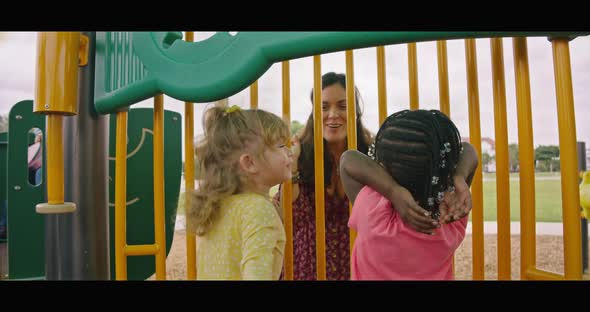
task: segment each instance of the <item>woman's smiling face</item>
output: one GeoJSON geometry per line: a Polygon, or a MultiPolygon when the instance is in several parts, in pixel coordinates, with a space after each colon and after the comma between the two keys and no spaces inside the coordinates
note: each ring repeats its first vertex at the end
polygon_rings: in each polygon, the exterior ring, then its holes
{"type": "Polygon", "coordinates": [[[323,123],[323,137],[329,143],[334,143],[342,141],[346,139],[347,131],[347,108],[346,93],[344,88],[339,84],[338,83],[325,87],[322,91],[322,101],[323,123]]]}

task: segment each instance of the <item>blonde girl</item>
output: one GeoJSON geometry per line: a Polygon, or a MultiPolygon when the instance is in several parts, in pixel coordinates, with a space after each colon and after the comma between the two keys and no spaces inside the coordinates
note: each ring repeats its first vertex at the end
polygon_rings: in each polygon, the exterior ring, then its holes
{"type": "Polygon", "coordinates": [[[278,209],[269,199],[269,191],[271,187],[291,178],[292,155],[286,144],[289,137],[288,127],[277,115],[261,110],[241,110],[237,105],[229,108],[211,107],[204,115],[204,136],[196,147],[197,165],[202,171],[202,179],[197,190],[193,193],[191,203],[187,210],[187,231],[197,233],[197,278],[207,280],[277,280],[281,273],[285,240],[285,232],[278,209]]]}

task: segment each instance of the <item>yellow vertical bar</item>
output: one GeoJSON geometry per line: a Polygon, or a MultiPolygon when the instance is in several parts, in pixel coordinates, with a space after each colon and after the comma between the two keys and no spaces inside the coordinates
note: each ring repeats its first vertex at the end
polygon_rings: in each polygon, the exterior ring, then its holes
{"type": "Polygon", "coordinates": [[[127,169],[126,165],[127,157],[127,128],[128,112],[117,112],[116,117],[116,151],[115,174],[115,262],[116,280],[127,280],[127,259],[125,254],[126,238],[126,173],[127,169]]]}
{"type": "MultiPolygon", "coordinates": [[[[282,192],[281,196],[283,205],[284,222],[286,234],[285,255],[284,259],[285,271],[285,280],[293,280],[293,225],[292,196],[292,181],[290,180],[283,183],[282,192]]],[[[289,61],[284,61],[282,64],[282,105],[283,119],[289,127],[289,134],[291,130],[290,97],[290,72],[289,61]]],[[[291,139],[288,142],[288,148],[291,148],[291,139]]]]}
{"type": "Polygon", "coordinates": [[[439,89],[439,99],[440,111],[447,115],[450,119],[450,106],[449,91],[448,72],[447,53],[447,49],[446,40],[437,41],[437,53],[438,67],[439,89]]]}
{"type": "Polygon", "coordinates": [[[564,237],[564,274],[566,279],[582,280],[582,264],[581,237],[579,221],[580,217],[580,203],[578,183],[576,129],[573,92],[572,87],[569,43],[567,39],[553,39],[552,43],[557,101],[557,107],[559,130],[562,202],[564,237]]]}
{"type": "MultiPolygon", "coordinates": [[[[440,111],[447,115],[450,119],[450,111],[449,88],[448,77],[447,52],[446,44],[446,40],[437,41],[437,57],[438,67],[439,89],[439,103],[440,111]]],[[[455,259],[453,255],[453,261],[452,265],[453,275],[455,271],[455,259]]]]}
{"type": "Polygon", "coordinates": [[[521,280],[526,279],[526,272],[528,268],[536,266],[535,192],[534,159],[532,121],[530,87],[527,44],[527,38],[513,38],[513,47],[517,104],[517,108],[519,151],[520,183],[520,225],[521,229],[520,238],[520,245],[521,259],[520,272],[521,280]]]}
{"type": "Polygon", "coordinates": [[[378,90],[378,103],[379,121],[380,126],[387,116],[387,112],[386,79],[386,74],[385,51],[385,46],[380,46],[376,48],[377,60],[377,68],[378,90]]]}
{"type": "Polygon", "coordinates": [[[77,111],[77,84],[78,80],[79,54],[81,50],[81,36],[79,32],[40,32],[37,36],[37,59],[35,89],[34,112],[47,114],[47,139],[46,143],[47,151],[47,203],[40,203],[35,206],[36,213],[61,213],[72,212],[76,210],[76,204],[69,202],[64,204],[64,171],[63,148],[63,115],[75,115],[77,111]]]}
{"type": "MultiPolygon", "coordinates": [[[[346,50],[345,54],[346,62],[346,88],[347,110],[347,127],[348,149],[353,150],[357,150],[357,131],[356,116],[357,114],[356,109],[354,81],[354,58],[352,50],[346,50]]],[[[350,231],[349,242],[351,258],[352,260],[352,252],[357,233],[351,227],[350,231]]],[[[353,203],[349,201],[349,215],[351,215],[353,203]]]]}
{"type": "MultiPolygon", "coordinates": [[[[478,84],[477,69],[476,46],[475,39],[465,39],[465,48],[467,72],[469,122],[470,142],[476,149],[479,163],[481,164],[481,139],[478,84]]],[[[476,170],[471,188],[473,201],[472,217],[472,231],[473,280],[484,280],[484,248],[483,225],[483,199],[482,176],[481,165],[476,170]]]]}
{"type": "Polygon", "coordinates": [[[37,58],[35,86],[35,97],[33,111],[47,113],[57,113],[69,115],[73,115],[77,114],[78,86],[78,77],[80,46],[81,41],[83,40],[80,32],[39,32],[37,35],[37,58]]]}
{"type": "MultiPolygon", "coordinates": [[[[184,173],[185,177],[185,212],[191,204],[191,198],[190,194],[194,191],[194,158],[194,107],[192,102],[185,102],[185,165],[185,169],[184,173]]],[[[186,236],[187,264],[187,280],[196,280],[196,235],[187,231],[186,236]]],[[[186,32],[186,41],[190,42],[194,42],[194,32],[186,32]]],[[[185,222],[190,222],[186,217],[185,222]]]]}
{"type": "Polygon", "coordinates": [[[409,79],[410,106],[411,110],[419,109],[419,93],[418,84],[417,57],[417,53],[416,42],[412,43],[408,43],[408,57],[409,79]]]}
{"type": "Polygon", "coordinates": [[[505,82],[502,38],[492,38],[490,43],[492,60],[492,74],[494,109],[495,131],[496,170],[497,208],[497,244],[498,280],[511,280],[511,252],[510,229],[509,167],[508,148],[507,123],[506,105],[505,82]]]}
{"type": "Polygon", "coordinates": [[[154,148],[153,152],[154,156],[154,201],[155,243],[159,248],[156,254],[156,280],[165,280],[166,276],[166,262],[165,220],[164,213],[164,174],[163,170],[164,164],[164,151],[163,147],[164,125],[163,116],[164,118],[163,95],[159,94],[154,97],[154,116],[153,120],[154,140],[154,148]]]}
{"type": "Polygon", "coordinates": [[[64,204],[64,185],[63,140],[62,128],[63,124],[63,115],[51,114],[47,116],[47,136],[46,145],[48,150],[47,153],[47,188],[48,204],[64,204]]]}
{"type": "Polygon", "coordinates": [[[250,89],[250,108],[253,109],[257,109],[258,107],[258,80],[251,84],[250,89]]]}
{"type": "Polygon", "coordinates": [[[314,143],[314,155],[315,171],[314,175],[315,181],[316,230],[316,265],[317,280],[326,280],[326,263],[325,240],[325,213],[324,190],[324,164],[323,157],[324,153],[323,138],[323,127],[321,95],[322,94],[321,77],[321,56],[316,54],[313,58],[314,86],[313,91],[314,143]]]}
{"type": "MultiPolygon", "coordinates": [[[[446,40],[437,41],[437,57],[438,67],[439,89],[439,103],[440,111],[447,115],[450,119],[450,102],[449,97],[448,76],[447,53],[446,44],[446,40]]],[[[452,265],[453,275],[455,271],[455,259],[453,255],[453,261],[452,265]]]]}

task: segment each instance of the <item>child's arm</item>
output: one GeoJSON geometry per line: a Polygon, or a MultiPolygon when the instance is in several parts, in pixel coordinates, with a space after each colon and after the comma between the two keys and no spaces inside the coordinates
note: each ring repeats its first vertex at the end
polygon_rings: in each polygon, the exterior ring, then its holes
{"type": "Polygon", "coordinates": [[[448,223],[466,216],[470,211],[472,207],[470,188],[474,175],[478,165],[478,157],[476,152],[472,145],[466,142],[462,142],[463,153],[461,154],[453,180],[455,188],[455,194],[451,195],[446,194],[445,199],[441,204],[441,215],[440,220],[444,223],[448,223]]]}
{"type": "Polygon", "coordinates": [[[404,222],[419,232],[430,233],[438,226],[437,222],[428,217],[429,213],[418,205],[413,198],[410,192],[398,184],[384,168],[367,156],[362,153],[355,150],[348,150],[341,155],[340,162],[340,173],[344,189],[350,201],[354,203],[358,194],[363,187],[367,185],[386,197],[390,200],[404,222]]]}

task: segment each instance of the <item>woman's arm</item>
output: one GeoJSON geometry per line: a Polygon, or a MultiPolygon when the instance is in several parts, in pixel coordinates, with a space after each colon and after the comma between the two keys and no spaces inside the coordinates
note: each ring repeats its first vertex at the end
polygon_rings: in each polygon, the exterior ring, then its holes
{"type": "Polygon", "coordinates": [[[384,168],[367,156],[360,152],[355,150],[348,150],[341,155],[340,162],[340,173],[344,189],[349,199],[354,202],[361,189],[366,185],[372,188],[389,199],[404,221],[419,232],[430,233],[438,226],[437,222],[428,217],[429,213],[418,205],[408,190],[399,185],[389,173],[384,168]]]}
{"type": "Polygon", "coordinates": [[[462,142],[463,149],[463,153],[462,153],[456,168],[455,177],[459,177],[463,178],[466,183],[471,187],[472,180],[478,165],[478,156],[476,151],[472,145],[466,142],[462,142]]]}
{"type": "Polygon", "coordinates": [[[462,142],[463,153],[461,154],[453,180],[455,188],[455,192],[452,194],[447,193],[444,200],[441,204],[440,209],[441,213],[440,220],[443,223],[448,223],[462,218],[468,214],[472,208],[472,204],[470,188],[474,175],[479,163],[477,153],[472,145],[466,142],[462,142]]]}

